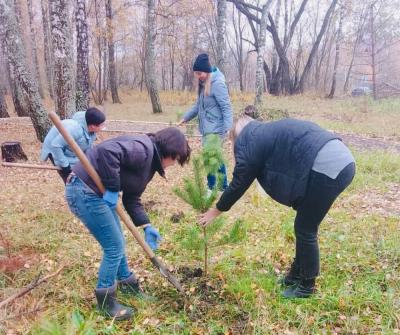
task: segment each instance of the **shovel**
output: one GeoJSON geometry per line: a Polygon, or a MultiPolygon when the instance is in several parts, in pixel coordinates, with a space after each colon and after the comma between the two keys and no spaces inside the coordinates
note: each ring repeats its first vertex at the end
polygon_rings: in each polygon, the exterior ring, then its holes
{"type": "MultiPolygon", "coordinates": [[[[179,292],[184,293],[183,287],[177,279],[155,255],[152,250],[143,239],[136,226],[131,222],[130,218],[126,213],[120,203],[118,203],[116,209],[117,212],[123,222],[129,230],[150,259],[152,263],[160,272],[179,292]]],[[[101,192],[104,193],[105,189],[97,172],[93,167],[81,149],[72,137],[63,126],[57,114],[53,112],[49,112],[49,117],[55,126],[77,156],[87,172],[101,192]]]]}

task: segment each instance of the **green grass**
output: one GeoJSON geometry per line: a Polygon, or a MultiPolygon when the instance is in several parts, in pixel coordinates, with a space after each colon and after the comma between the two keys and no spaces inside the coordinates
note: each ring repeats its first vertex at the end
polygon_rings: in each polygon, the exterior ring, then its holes
{"type": "MultiPolygon", "coordinates": [[[[184,300],[154,269],[130,235],[126,232],[127,252],[130,264],[138,274],[146,291],[155,297],[155,301],[149,303],[122,296],[123,302],[133,305],[138,311],[134,321],[117,323],[104,318],[96,311],[93,292],[102,251],[82,225],[69,212],[65,204],[58,179],[39,177],[35,188],[30,184],[4,182],[0,194],[0,199],[5,205],[0,208],[1,233],[9,242],[11,255],[19,255],[27,250],[27,266],[13,273],[0,272],[0,290],[2,298],[10,295],[36,278],[55,271],[61,264],[67,265],[60,275],[41,285],[0,312],[0,334],[8,329],[20,334],[180,334],[276,334],[400,334],[400,257],[399,216],[392,213],[386,215],[373,211],[367,211],[362,205],[374,198],[384,199],[386,191],[394,184],[400,184],[400,155],[388,152],[354,152],[357,162],[357,173],[353,182],[337,201],[323,222],[320,229],[321,274],[317,282],[318,293],[311,299],[288,301],[283,299],[277,280],[289,265],[294,253],[293,220],[296,212],[258,194],[256,187],[252,187],[230,212],[224,215],[223,225],[215,241],[226,238],[230,244],[212,247],[209,274],[205,284],[198,278],[184,282],[185,287],[190,293],[184,300]],[[205,285],[209,285],[206,293],[199,290],[205,285]],[[52,192],[53,184],[57,184],[57,192],[52,192]]],[[[189,173],[187,167],[182,174],[168,174],[168,183],[158,179],[150,184],[143,200],[160,200],[150,214],[152,222],[159,227],[164,239],[158,255],[175,270],[186,265],[192,269],[202,266],[201,258],[193,239],[188,234],[196,222],[196,214],[188,209],[171,191],[174,186],[180,185],[182,175],[189,173]],[[179,209],[186,213],[181,223],[173,223],[168,218],[179,209]]],[[[279,103],[294,111],[309,112],[311,117],[320,117],[310,98],[298,98],[289,97],[280,99],[279,103]]],[[[367,100],[371,113],[398,114],[398,101],[386,102],[380,105],[367,100]]],[[[356,101],[324,101],[327,110],[343,109],[347,113],[361,113],[358,105],[349,108],[356,101]]],[[[0,257],[5,258],[7,251],[2,240],[0,244],[0,257]]],[[[341,126],[354,130],[357,126],[340,121],[341,126]]],[[[277,98],[270,98],[271,107],[278,104],[277,98]]],[[[191,97],[181,96],[183,105],[191,97]]],[[[315,99],[315,105],[323,104],[319,99],[315,99]]]]}

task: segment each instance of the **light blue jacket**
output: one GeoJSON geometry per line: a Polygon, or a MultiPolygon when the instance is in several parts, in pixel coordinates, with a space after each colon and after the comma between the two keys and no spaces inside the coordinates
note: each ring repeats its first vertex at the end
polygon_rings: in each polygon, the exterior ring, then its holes
{"type": "MultiPolygon", "coordinates": [[[[71,167],[78,162],[78,159],[55,126],[53,126],[47,134],[43,143],[40,157],[43,161],[47,160],[50,153],[52,156],[56,166],[65,167],[71,164],[71,167]]],[[[73,115],[72,119],[68,119],[62,120],[62,123],[65,128],[74,139],[78,145],[84,152],[91,147],[96,139],[96,134],[88,131],[84,111],[78,112],[73,115]]]]}
{"type": "Polygon", "coordinates": [[[204,96],[204,89],[202,88],[196,102],[190,110],[184,114],[183,118],[186,123],[197,116],[199,120],[199,131],[204,136],[211,133],[218,134],[223,137],[231,128],[233,123],[233,114],[230,99],[225,81],[225,77],[219,69],[213,66],[213,70],[211,80],[210,96],[204,96]]]}

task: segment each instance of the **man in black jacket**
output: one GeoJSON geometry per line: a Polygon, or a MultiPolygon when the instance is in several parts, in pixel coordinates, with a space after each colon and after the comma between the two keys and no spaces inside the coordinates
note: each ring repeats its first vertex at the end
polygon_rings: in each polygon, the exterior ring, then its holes
{"type": "Polygon", "coordinates": [[[224,211],[228,211],[233,205],[246,191],[256,178],[268,195],[278,202],[294,208],[297,212],[294,225],[296,240],[296,254],[290,270],[281,283],[289,287],[282,293],[286,298],[309,297],[315,290],[315,279],[319,273],[318,227],[337,197],[351,182],[355,173],[355,164],[353,156],[347,147],[333,134],[310,122],[291,119],[286,119],[274,122],[264,123],[245,117],[237,121],[231,131],[231,138],[234,142],[235,166],[231,183],[222,195],[215,207],[201,216],[200,223],[205,226],[224,211]]]}
{"type": "Polygon", "coordinates": [[[99,308],[104,314],[117,320],[129,319],[133,314],[133,309],[120,304],[116,300],[116,293],[117,285],[125,292],[136,295],[142,293],[134,273],[130,270],[125,253],[125,243],[118,216],[115,210],[119,196],[119,192],[122,191],[122,202],[135,225],[144,229],[145,239],[152,249],[156,249],[161,238],[157,229],[151,225],[148,217],[141,203],[140,197],[156,172],[163,176],[166,168],[172,166],[177,162],[181,165],[185,164],[190,158],[190,148],[184,135],[178,128],[169,127],[154,134],[131,136],[121,136],[107,140],[87,151],[87,157],[99,175],[106,191],[102,194],[81,164],[76,164],[67,180],[65,195],[71,211],[81,220],[103,249],[103,258],[99,269],[97,285],[95,292],[99,308]]]}

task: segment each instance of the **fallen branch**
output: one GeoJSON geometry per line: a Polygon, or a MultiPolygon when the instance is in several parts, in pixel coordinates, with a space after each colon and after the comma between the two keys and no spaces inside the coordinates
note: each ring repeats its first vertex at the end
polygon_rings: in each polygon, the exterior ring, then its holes
{"type": "Polygon", "coordinates": [[[66,265],[62,265],[57,271],[44,277],[40,279],[39,278],[39,277],[35,278],[35,280],[20,291],[19,292],[0,302],[0,308],[2,308],[8,304],[11,303],[18,298],[19,298],[26,294],[36,287],[45,282],[51,278],[56,276],[62,271],[65,266],[66,265]]]}

